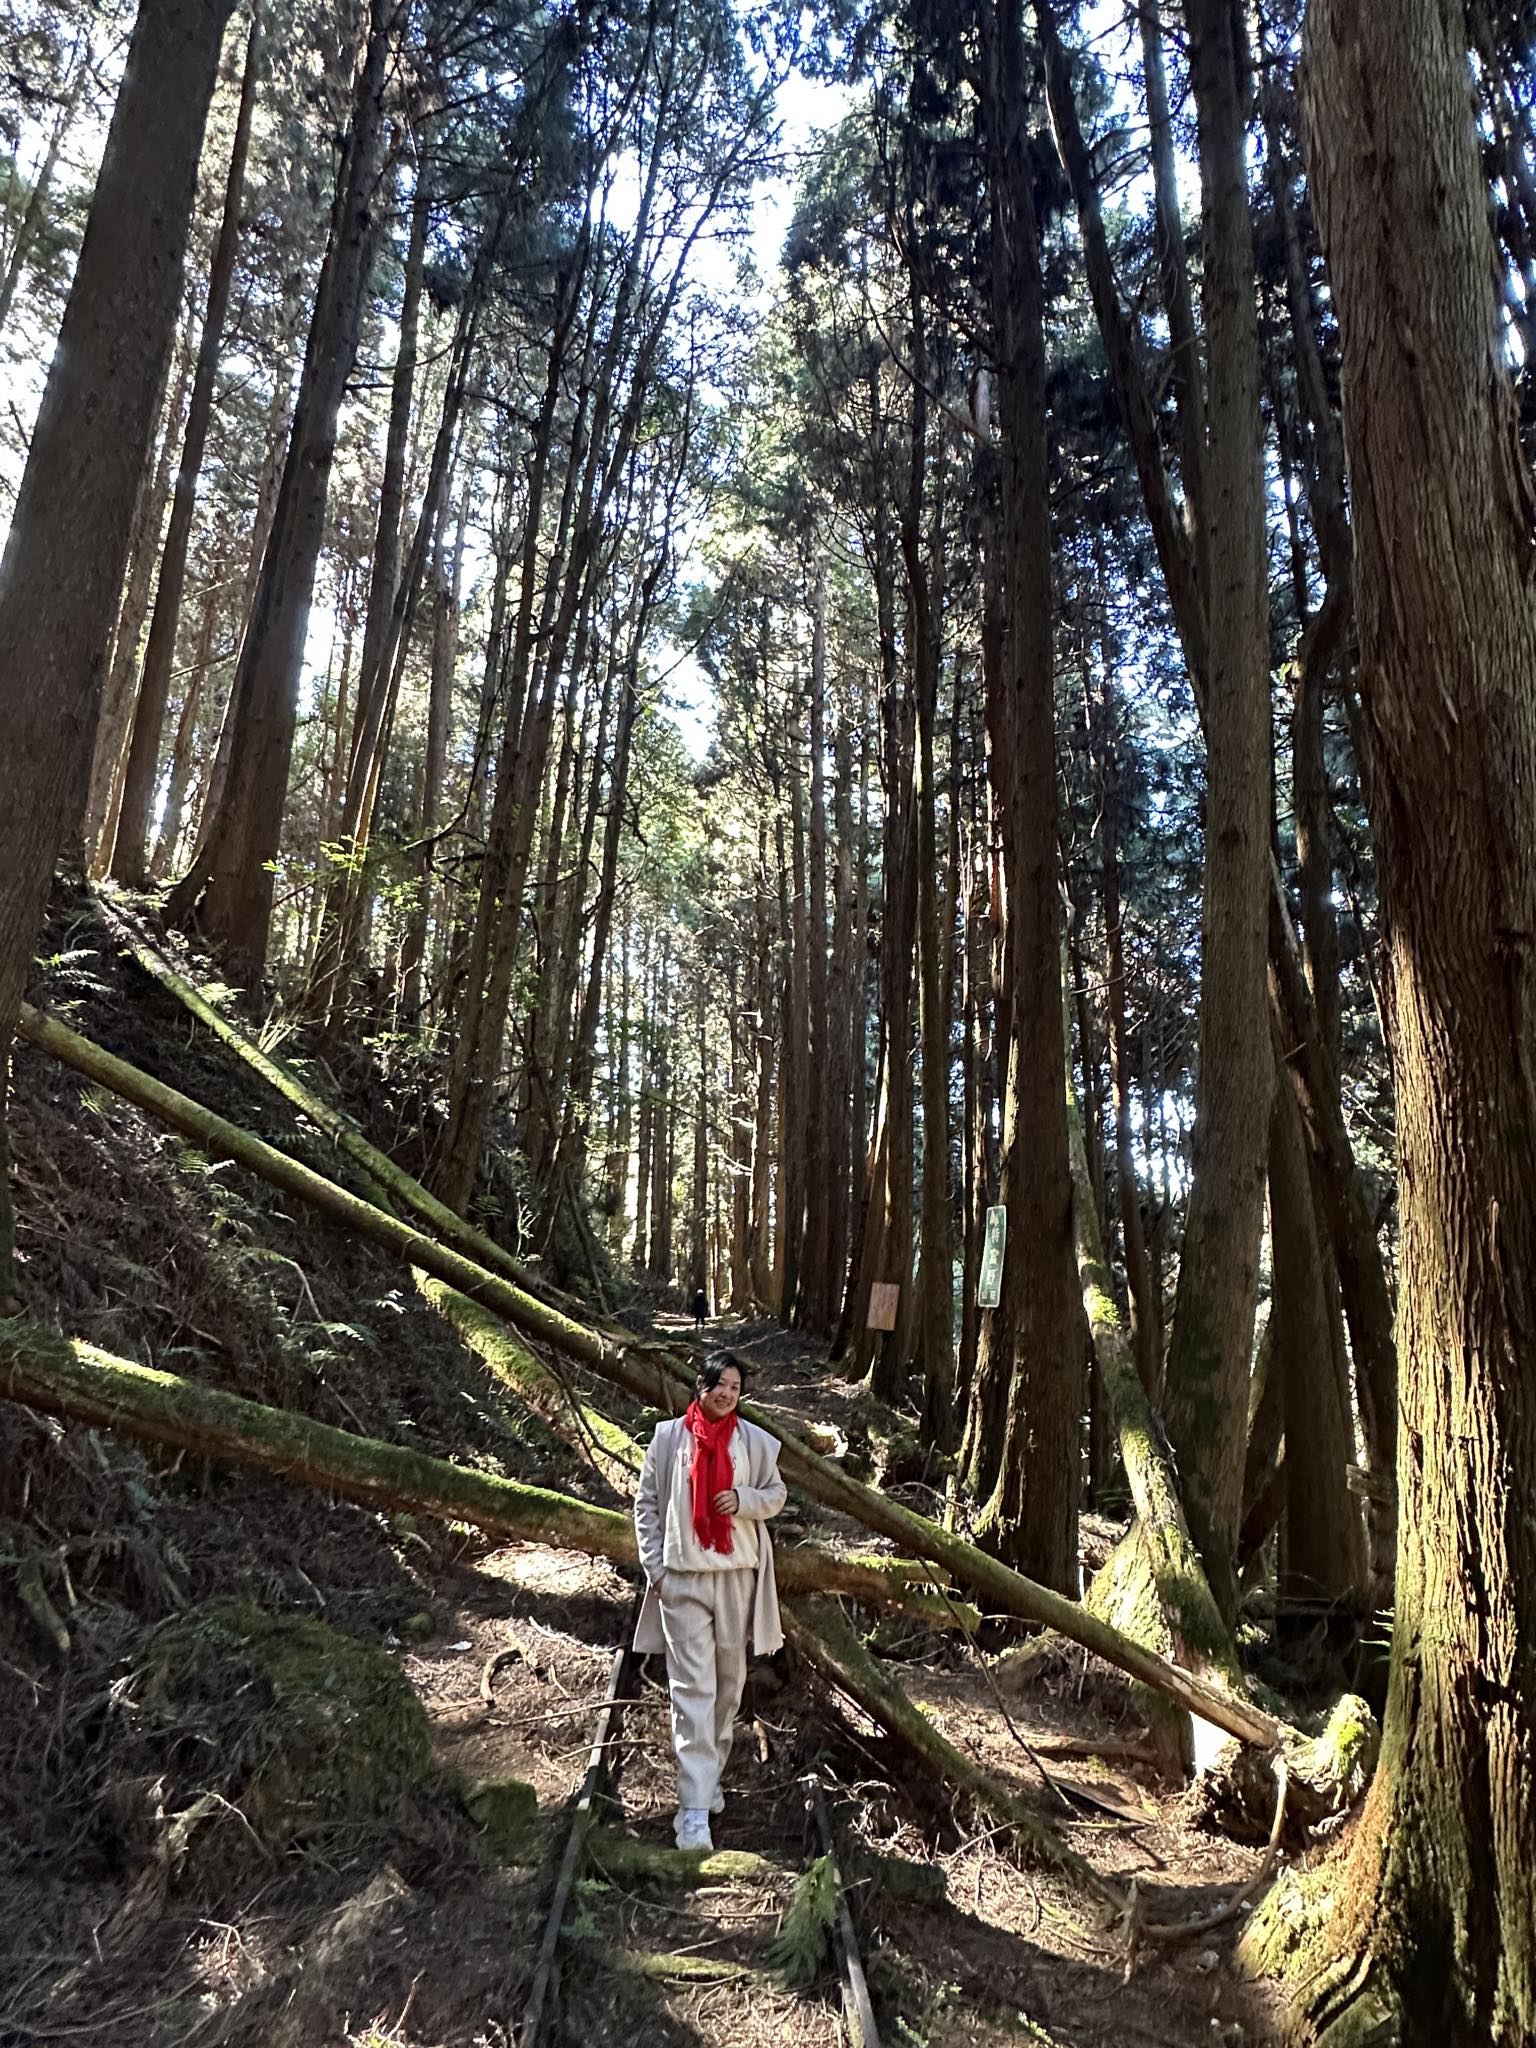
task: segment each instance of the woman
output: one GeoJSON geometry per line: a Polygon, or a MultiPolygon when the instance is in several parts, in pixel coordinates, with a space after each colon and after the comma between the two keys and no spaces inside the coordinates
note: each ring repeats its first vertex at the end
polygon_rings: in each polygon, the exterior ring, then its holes
{"type": "Polygon", "coordinates": [[[721,1784],[746,1675],[748,1633],[759,1656],[775,1652],[783,1642],[767,1523],[783,1506],[787,1490],[778,1472],[778,1442],[737,1413],[743,1378],[737,1365],[718,1355],[698,1375],[695,1398],[683,1416],[659,1425],[645,1456],[634,1513],[639,1558],[649,1584],[634,1639],[637,1651],[666,1651],[673,1741],[678,1764],[678,1808],[673,1827],[680,1849],[711,1849],[710,1816],[723,1808],[721,1784]]]}

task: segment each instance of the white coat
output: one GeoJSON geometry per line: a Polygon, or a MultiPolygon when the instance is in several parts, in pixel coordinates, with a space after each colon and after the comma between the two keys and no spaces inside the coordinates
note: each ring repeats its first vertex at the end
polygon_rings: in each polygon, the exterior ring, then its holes
{"type": "MultiPolygon", "coordinates": [[[[640,1653],[660,1653],[665,1650],[660,1599],[656,1586],[664,1567],[665,1516],[678,1458],[686,1451],[687,1433],[683,1417],[660,1423],[646,1452],[634,1508],[638,1556],[648,1582],[633,1644],[640,1653]]],[[[765,1519],[781,1507],[786,1491],[778,1473],[779,1442],[759,1427],[738,1416],[737,1434],[746,1453],[746,1481],[736,1489],[741,1498],[740,1515],[757,1522],[758,1551],[751,1619],[751,1644],[756,1655],[770,1655],[784,1643],[772,1551],[765,1519]]]]}

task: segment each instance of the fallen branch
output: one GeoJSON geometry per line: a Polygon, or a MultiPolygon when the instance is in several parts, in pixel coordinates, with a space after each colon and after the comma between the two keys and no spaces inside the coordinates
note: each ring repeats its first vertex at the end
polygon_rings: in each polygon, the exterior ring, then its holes
{"type": "Polygon", "coordinates": [[[1097,1900],[1118,1910],[1120,1899],[1086,1860],[1075,1851],[1020,1796],[956,1748],[890,1679],[859,1639],[849,1620],[835,1604],[825,1601],[794,1601],[785,1605],[786,1632],[797,1650],[826,1678],[923,1763],[1010,1832],[1022,1848],[1036,1860],[1081,1884],[1097,1900]]]}
{"type": "MultiPolygon", "coordinates": [[[[23,1038],[144,1109],[217,1156],[229,1157],[504,1317],[527,1336],[549,1345],[646,1403],[671,1414],[681,1413],[692,1393],[691,1382],[661,1346],[622,1340],[591,1328],[370,1204],[117,1058],[57,1021],[23,1004],[18,1028],[23,1038]]],[[[755,1405],[744,1403],[741,1411],[780,1441],[783,1474],[807,1494],[931,1562],[982,1595],[988,1607],[1054,1629],[1243,1741],[1268,1751],[1279,1745],[1281,1726],[1247,1701],[1170,1664],[1065,1597],[1037,1584],[928,1519],[861,1484],[821,1458],[755,1405]]]]}
{"type": "MultiPolygon", "coordinates": [[[[36,1410],[266,1472],[372,1507],[412,1512],[473,1525],[495,1538],[570,1548],[623,1566],[637,1563],[631,1516],[360,1435],[127,1361],[19,1319],[0,1320],[0,1395],[36,1410]]],[[[939,1618],[939,1601],[923,1584],[931,1575],[927,1566],[898,1560],[844,1558],[815,1545],[782,1546],[775,1557],[779,1581],[786,1590],[837,1593],[864,1603],[909,1609],[932,1621],[939,1618]]]]}

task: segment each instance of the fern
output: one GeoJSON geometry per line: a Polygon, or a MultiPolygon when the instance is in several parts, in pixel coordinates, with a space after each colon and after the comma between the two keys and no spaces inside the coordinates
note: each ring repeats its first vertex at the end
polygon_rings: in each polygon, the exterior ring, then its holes
{"type": "Polygon", "coordinates": [[[812,1861],[796,1881],[794,1893],[779,1930],[767,1952],[767,1960],[786,1990],[810,1984],[820,1970],[828,1949],[837,1908],[838,1894],[836,1872],[831,1856],[825,1854],[812,1861]]]}

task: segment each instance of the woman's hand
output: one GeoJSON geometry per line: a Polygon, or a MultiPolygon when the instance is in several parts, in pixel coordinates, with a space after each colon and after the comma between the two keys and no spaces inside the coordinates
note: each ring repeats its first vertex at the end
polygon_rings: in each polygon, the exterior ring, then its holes
{"type": "Polygon", "coordinates": [[[728,1489],[716,1494],[713,1498],[712,1506],[715,1512],[729,1516],[735,1516],[739,1511],[739,1493],[734,1489],[728,1489]]]}

